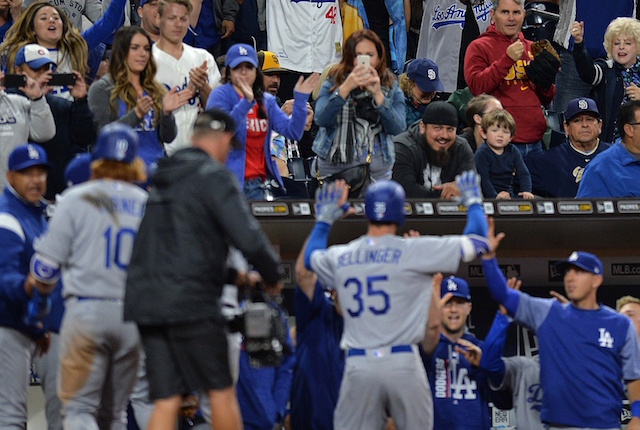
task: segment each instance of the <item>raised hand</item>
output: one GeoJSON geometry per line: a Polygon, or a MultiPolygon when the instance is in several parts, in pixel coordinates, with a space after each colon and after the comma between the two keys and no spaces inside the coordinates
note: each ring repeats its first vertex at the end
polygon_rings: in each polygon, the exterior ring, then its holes
{"type": "Polygon", "coordinates": [[[40,98],[43,94],[40,83],[28,76],[24,76],[26,77],[26,84],[24,87],[20,87],[19,90],[23,92],[29,99],[34,100],[40,98]]]}
{"type": "Polygon", "coordinates": [[[483,259],[487,259],[489,260],[495,257],[495,254],[498,247],[503,238],[506,236],[505,233],[501,232],[496,235],[495,232],[495,222],[493,217],[488,217],[487,220],[488,224],[487,235],[487,239],[489,243],[490,247],[490,252],[488,252],[482,256],[483,259]]]}
{"type": "Polygon", "coordinates": [[[319,82],[320,77],[319,73],[314,72],[305,79],[301,76],[300,77],[294,88],[294,91],[297,92],[308,95],[312,93],[317,86],[319,82]]]}
{"type": "Polygon", "coordinates": [[[575,21],[571,26],[571,35],[573,38],[575,43],[580,43],[583,41],[584,33],[584,23],[583,21],[577,22],[579,21],[575,21]]]}
{"type": "Polygon", "coordinates": [[[459,339],[454,349],[461,355],[473,366],[478,367],[482,356],[482,350],[478,346],[467,340],[463,339],[459,339]]]}
{"type": "Polygon", "coordinates": [[[87,95],[87,86],[85,81],[78,71],[73,70],[72,73],[76,76],[75,84],[69,87],[70,94],[77,100],[83,98],[87,95]]]}
{"type": "Polygon", "coordinates": [[[506,54],[515,62],[519,60],[524,52],[524,47],[523,43],[519,40],[517,40],[507,47],[506,54]]]}
{"type": "Polygon", "coordinates": [[[193,92],[188,89],[184,89],[178,92],[178,87],[176,86],[169,91],[163,98],[163,113],[167,115],[177,109],[186,104],[193,96],[193,92]]]}
{"type": "Polygon", "coordinates": [[[331,225],[337,220],[341,218],[349,208],[347,201],[349,189],[348,186],[344,180],[338,180],[332,183],[325,183],[316,192],[315,201],[316,215],[316,221],[325,223],[331,225]]]}
{"type": "Polygon", "coordinates": [[[207,61],[205,60],[200,66],[194,68],[189,71],[189,79],[187,87],[190,90],[194,93],[202,89],[207,83],[207,77],[208,79],[207,70],[207,61]]]}
{"type": "Polygon", "coordinates": [[[146,95],[143,96],[139,94],[137,99],[137,103],[134,109],[136,116],[140,119],[144,118],[153,106],[153,100],[150,96],[146,95]]]}
{"type": "Polygon", "coordinates": [[[468,208],[474,204],[482,204],[483,200],[482,192],[480,184],[481,180],[479,174],[472,170],[470,170],[460,173],[462,174],[456,176],[456,184],[460,193],[461,203],[468,208]]]}

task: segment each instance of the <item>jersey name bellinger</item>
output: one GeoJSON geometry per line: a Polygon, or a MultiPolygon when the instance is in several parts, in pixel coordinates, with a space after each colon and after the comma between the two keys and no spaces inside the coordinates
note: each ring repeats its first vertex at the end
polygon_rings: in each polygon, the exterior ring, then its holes
{"type": "Polygon", "coordinates": [[[395,248],[383,248],[385,249],[365,250],[357,250],[353,252],[350,251],[343,254],[338,258],[338,268],[352,265],[375,264],[392,264],[397,265],[399,264],[399,260],[402,254],[402,250],[395,248]]]}

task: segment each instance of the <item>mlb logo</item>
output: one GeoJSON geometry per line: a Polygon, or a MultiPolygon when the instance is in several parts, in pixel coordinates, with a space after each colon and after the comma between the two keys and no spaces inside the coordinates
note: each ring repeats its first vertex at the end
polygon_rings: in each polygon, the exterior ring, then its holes
{"type": "Polygon", "coordinates": [[[385,216],[386,210],[386,203],[384,202],[375,202],[374,209],[375,218],[377,219],[381,219],[385,216]]]}
{"type": "Polygon", "coordinates": [[[238,51],[239,55],[243,55],[244,56],[248,55],[248,51],[243,47],[239,47],[238,51]]]}
{"type": "Polygon", "coordinates": [[[433,69],[429,69],[427,73],[428,78],[431,80],[435,80],[436,78],[436,74],[434,70],[433,69]]]}
{"type": "Polygon", "coordinates": [[[37,149],[30,145],[28,145],[28,155],[30,159],[36,159],[36,160],[40,158],[39,151],[38,153],[37,149]]]}
{"type": "Polygon", "coordinates": [[[123,139],[118,139],[115,146],[115,157],[119,160],[125,159],[129,144],[127,140],[123,139]]]}
{"type": "Polygon", "coordinates": [[[578,105],[579,109],[584,110],[588,108],[588,104],[586,100],[582,99],[578,101],[578,105]]]}
{"type": "Polygon", "coordinates": [[[458,290],[458,286],[457,285],[454,281],[450,279],[447,283],[447,290],[450,291],[456,291],[458,290]]]}

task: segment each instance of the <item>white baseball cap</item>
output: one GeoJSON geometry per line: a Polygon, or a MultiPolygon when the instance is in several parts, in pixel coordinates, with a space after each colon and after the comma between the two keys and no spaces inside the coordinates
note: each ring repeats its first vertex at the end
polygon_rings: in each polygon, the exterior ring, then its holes
{"type": "Polygon", "coordinates": [[[47,48],[37,44],[28,44],[19,49],[14,60],[14,67],[19,66],[26,63],[31,69],[38,69],[47,64],[53,64],[55,67],[55,62],[49,58],[49,52],[47,48]]]}

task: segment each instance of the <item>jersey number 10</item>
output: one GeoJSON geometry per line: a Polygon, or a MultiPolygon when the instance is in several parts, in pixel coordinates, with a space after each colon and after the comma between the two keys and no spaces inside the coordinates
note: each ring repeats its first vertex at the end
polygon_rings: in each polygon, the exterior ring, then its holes
{"type": "Polygon", "coordinates": [[[380,276],[371,276],[366,278],[366,291],[363,290],[363,283],[357,278],[348,278],[345,282],[344,287],[349,288],[354,285],[356,290],[352,297],[356,301],[357,305],[356,309],[347,309],[348,313],[354,318],[359,316],[367,309],[375,315],[381,315],[386,313],[390,307],[390,300],[389,296],[384,290],[375,288],[374,284],[384,281],[388,279],[386,275],[382,275],[380,276]],[[378,302],[382,301],[382,305],[365,307],[363,292],[368,299],[376,298],[378,302]]]}
{"type": "Polygon", "coordinates": [[[105,267],[109,268],[113,265],[122,270],[126,270],[130,261],[131,253],[136,235],[136,231],[131,228],[122,228],[114,232],[110,226],[105,231],[103,235],[106,241],[105,258],[105,267]]]}

